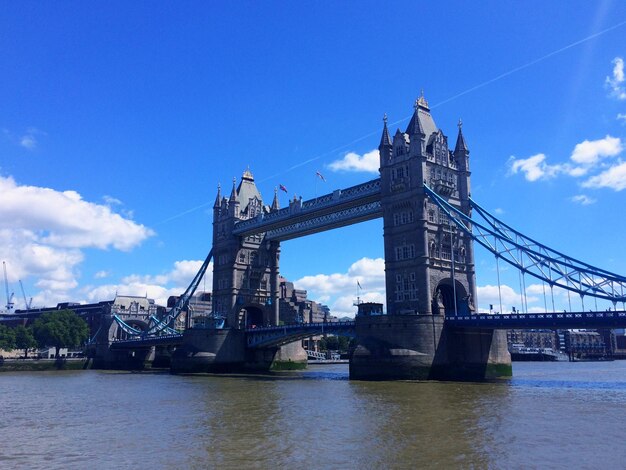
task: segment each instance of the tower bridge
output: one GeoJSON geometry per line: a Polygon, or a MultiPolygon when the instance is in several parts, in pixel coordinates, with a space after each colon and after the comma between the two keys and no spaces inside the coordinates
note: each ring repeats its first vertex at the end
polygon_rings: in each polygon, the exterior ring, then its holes
{"type": "Polygon", "coordinates": [[[245,171],[238,185],[235,179],[229,196],[223,196],[219,186],[213,209],[213,247],[195,279],[168,314],[153,322],[148,332],[128,341],[125,347],[135,347],[168,329],[194,292],[213,258],[213,312],[224,320],[223,328],[186,330],[181,337],[172,336],[169,341],[180,345],[173,357],[174,371],[229,370],[239,367],[267,367],[279,360],[302,360],[288,342],[323,331],[324,324],[279,325],[279,278],[280,242],[376,218],[383,218],[386,301],[386,315],[357,315],[355,321],[333,326],[336,334],[352,334],[358,342],[350,361],[350,377],[356,379],[478,379],[510,376],[512,367],[503,328],[572,327],[595,324],[626,327],[626,313],[616,310],[620,302],[624,308],[626,278],[582,262],[540,244],[498,220],[471,199],[469,151],[460,121],[454,149],[448,147],[448,137],[436,125],[423,95],[415,103],[413,116],[404,132],[399,129],[391,137],[385,116],[379,147],[380,163],[379,178],[306,201],[295,197],[281,209],[276,190],[271,204],[265,204],[249,169],[245,171]],[[559,312],[549,314],[546,301],[546,314],[484,315],[477,312],[474,249],[475,241],[494,254],[498,268],[501,260],[518,270],[522,279],[529,275],[545,284],[552,295],[555,287],[580,295],[612,301],[614,307],[611,313],[559,312]]]}

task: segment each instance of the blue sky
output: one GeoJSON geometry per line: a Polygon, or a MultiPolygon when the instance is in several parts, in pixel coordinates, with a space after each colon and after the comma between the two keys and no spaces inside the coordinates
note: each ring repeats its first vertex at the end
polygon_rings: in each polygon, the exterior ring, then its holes
{"type": "MultiPolygon", "coordinates": [[[[25,2],[0,3],[0,224],[0,259],[6,260],[10,285],[22,307],[18,278],[35,305],[53,305],[59,301],[93,301],[110,299],[118,292],[164,298],[182,291],[211,247],[211,208],[219,181],[228,192],[233,176],[240,177],[248,164],[267,203],[280,183],[305,199],[377,177],[372,166],[385,112],[394,128],[405,129],[416,97],[423,88],[436,123],[454,142],[460,117],[471,154],[473,198],[520,231],[568,254],[611,271],[626,274],[625,234],[626,162],[626,4],[620,1],[436,2],[161,2],[25,2]],[[315,178],[316,170],[325,175],[326,184],[315,178]]],[[[338,315],[350,314],[356,279],[360,279],[366,299],[383,299],[382,221],[374,221],[282,244],[281,273],[309,292],[309,297],[328,303],[338,315]]],[[[477,252],[479,304],[483,309],[494,302],[494,258],[477,252]]],[[[502,272],[507,306],[520,305],[518,276],[502,272]]],[[[527,282],[530,309],[543,309],[537,286],[527,282]]]]}

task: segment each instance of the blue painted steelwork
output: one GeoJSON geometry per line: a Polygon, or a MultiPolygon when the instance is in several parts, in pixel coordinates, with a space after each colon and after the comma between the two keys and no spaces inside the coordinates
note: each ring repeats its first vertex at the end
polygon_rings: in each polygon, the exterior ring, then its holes
{"type": "Polygon", "coordinates": [[[166,324],[158,319],[153,315],[152,314],[149,318],[155,325],[161,327],[160,331],[165,333],[169,335],[174,334],[179,334],[179,333],[176,329],[171,328],[166,324]]]}
{"type": "Polygon", "coordinates": [[[142,333],[142,331],[135,328],[134,328],[123,321],[118,315],[114,315],[113,317],[116,322],[122,330],[126,333],[131,336],[140,336],[142,333]]]}
{"type": "Polygon", "coordinates": [[[355,321],[345,321],[343,322],[328,322],[304,323],[289,325],[254,328],[250,328],[246,329],[246,335],[247,347],[252,348],[278,346],[293,342],[307,337],[325,334],[329,334],[354,337],[355,333],[355,321]]]}
{"type": "Polygon", "coordinates": [[[175,304],[164,316],[159,323],[149,328],[143,335],[148,336],[153,335],[162,331],[167,327],[171,327],[173,323],[183,310],[185,310],[191,298],[195,292],[208,267],[213,255],[213,248],[210,251],[198,272],[186,290],[178,299],[175,304]]]}
{"type": "Polygon", "coordinates": [[[134,328],[129,325],[116,315],[113,317],[119,326],[128,334],[132,336],[145,336],[143,337],[153,336],[165,332],[169,334],[177,332],[170,327],[176,319],[187,306],[191,298],[195,292],[209,265],[213,255],[213,250],[211,249],[198,272],[186,290],[178,299],[174,306],[166,313],[162,319],[151,316],[151,319],[154,324],[145,331],[141,331],[134,328]]]}
{"type": "Polygon", "coordinates": [[[461,316],[446,316],[446,324],[454,327],[469,328],[474,327],[500,329],[537,329],[541,328],[554,329],[589,328],[593,329],[602,328],[626,328],[626,311],[620,311],[540,313],[534,314],[529,313],[517,314],[485,314],[461,316]]]}
{"type": "Polygon", "coordinates": [[[578,294],[582,297],[589,296],[609,300],[615,305],[619,302],[626,302],[626,277],[593,266],[563,254],[540,243],[520,233],[487,212],[470,198],[471,208],[484,219],[484,223],[472,218],[448,202],[424,183],[424,190],[428,197],[444,211],[455,225],[496,256],[510,264],[519,270],[547,283],[551,288],[558,287],[578,294]]]}

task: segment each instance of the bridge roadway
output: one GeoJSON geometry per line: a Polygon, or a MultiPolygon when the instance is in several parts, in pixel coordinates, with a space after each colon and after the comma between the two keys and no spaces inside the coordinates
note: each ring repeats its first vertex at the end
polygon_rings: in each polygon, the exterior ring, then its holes
{"type": "Polygon", "coordinates": [[[593,329],[602,328],[626,328],[626,310],[617,311],[584,312],[525,313],[507,314],[483,314],[463,316],[446,315],[446,324],[461,328],[470,328],[474,327],[481,328],[506,329],[568,329],[589,328],[593,329]]]}
{"type": "MultiPolygon", "coordinates": [[[[527,313],[503,314],[483,314],[462,316],[446,315],[446,324],[453,327],[462,328],[515,329],[543,329],[626,328],[626,310],[619,311],[585,312],[527,313]]],[[[249,348],[259,348],[283,345],[306,337],[328,334],[351,336],[355,336],[355,321],[343,321],[345,322],[307,323],[265,327],[246,328],[246,343],[249,348]]],[[[111,345],[111,349],[118,350],[150,347],[155,346],[175,346],[183,344],[183,334],[175,334],[114,341],[111,345]]]]}

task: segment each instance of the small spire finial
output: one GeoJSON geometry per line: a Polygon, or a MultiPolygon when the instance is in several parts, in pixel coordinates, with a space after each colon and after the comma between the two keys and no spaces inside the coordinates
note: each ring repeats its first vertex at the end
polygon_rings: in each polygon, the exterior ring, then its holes
{"type": "Polygon", "coordinates": [[[460,117],[457,125],[459,129],[459,131],[461,131],[463,123],[461,118],[460,117]]]}
{"type": "Polygon", "coordinates": [[[419,106],[419,98],[415,100],[414,107],[415,111],[417,111],[419,106]]]}
{"type": "Polygon", "coordinates": [[[383,121],[386,127],[388,120],[388,118],[386,112],[385,114],[384,112],[383,121]]]}

